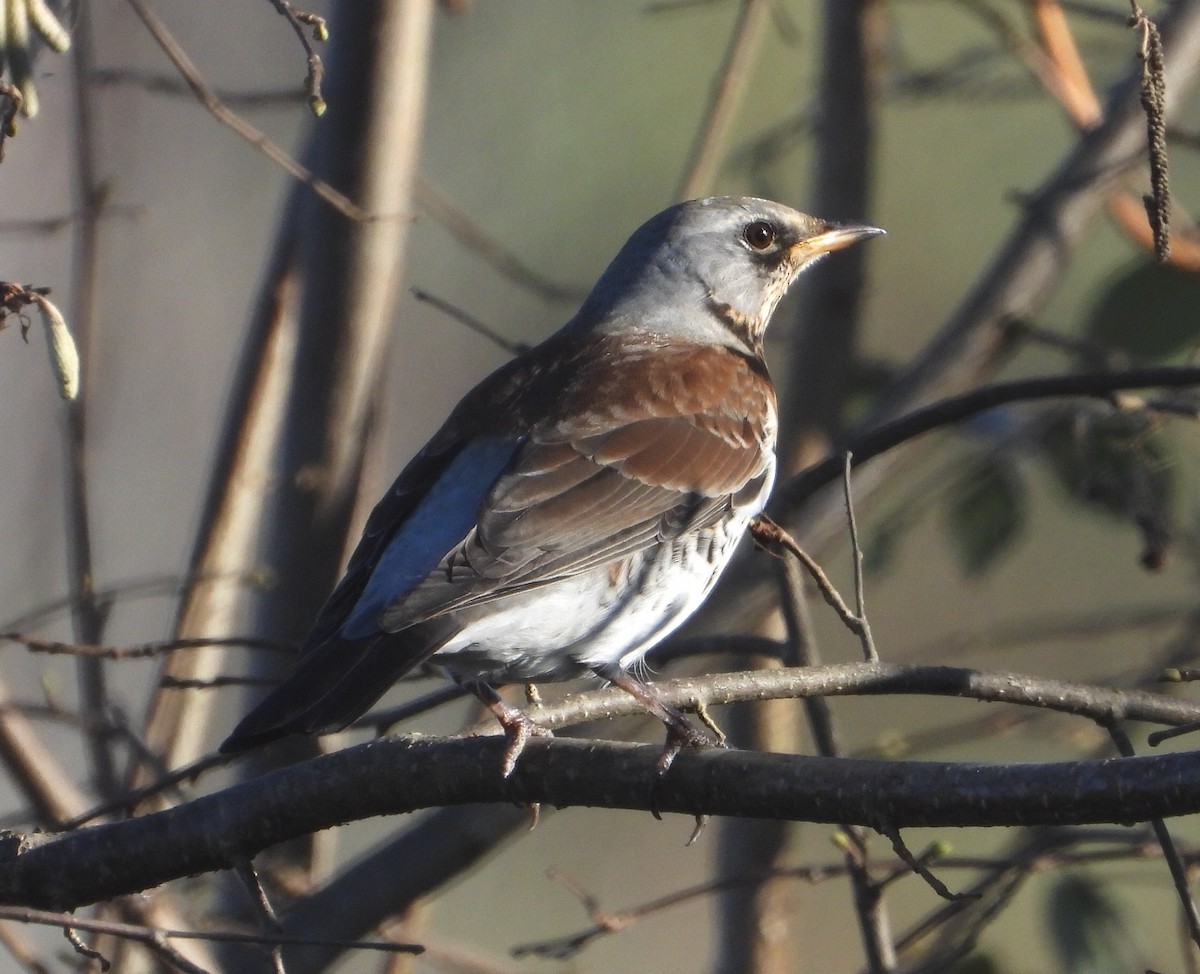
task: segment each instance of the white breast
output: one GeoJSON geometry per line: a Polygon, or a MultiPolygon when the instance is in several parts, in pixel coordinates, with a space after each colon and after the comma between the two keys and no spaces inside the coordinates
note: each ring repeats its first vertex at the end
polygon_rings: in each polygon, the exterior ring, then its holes
{"type": "Polygon", "coordinates": [[[575,677],[594,666],[618,663],[626,668],[642,658],[647,651],[681,625],[699,607],[726,568],[752,517],[762,512],[774,478],[774,457],[761,489],[715,525],[681,535],[616,564],[609,565],[470,610],[464,628],[432,658],[458,679],[492,682],[554,681],[575,677]]]}

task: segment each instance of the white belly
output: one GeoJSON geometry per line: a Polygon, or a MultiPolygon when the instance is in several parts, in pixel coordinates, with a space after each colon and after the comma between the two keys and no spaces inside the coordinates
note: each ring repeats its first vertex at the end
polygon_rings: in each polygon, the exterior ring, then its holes
{"type": "Polygon", "coordinates": [[[628,667],[679,626],[699,607],[729,562],[758,502],[712,527],[684,534],[617,565],[605,566],[475,610],[463,630],[431,658],[458,679],[509,682],[570,679],[595,666],[617,664],[628,667]]]}

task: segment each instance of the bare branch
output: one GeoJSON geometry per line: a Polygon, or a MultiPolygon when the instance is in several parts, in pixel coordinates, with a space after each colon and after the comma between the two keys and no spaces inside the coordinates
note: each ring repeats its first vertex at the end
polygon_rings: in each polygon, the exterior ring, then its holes
{"type": "Polygon", "coordinates": [[[356,941],[345,943],[324,938],[299,937],[282,934],[255,934],[238,931],[164,929],[150,926],[78,917],[70,913],[0,905],[0,919],[22,923],[107,934],[151,945],[156,940],[193,940],[217,943],[232,943],[274,945],[322,946],[334,943],[359,949],[387,953],[421,954],[424,950],[420,945],[386,941],[356,941]]]}
{"type": "Polygon", "coordinates": [[[291,654],[295,652],[295,645],[256,637],[234,637],[188,638],[150,642],[126,647],[114,647],[49,640],[19,632],[0,632],[0,639],[18,643],[31,651],[51,655],[68,655],[81,658],[119,660],[152,658],[168,654],[178,650],[198,649],[210,647],[242,647],[291,654]]]}
{"type": "MultiPolygon", "coordinates": [[[[1200,948],[1200,913],[1190,890],[1190,882],[1180,854],[1163,819],[1155,816],[1149,822],[1158,841],[1172,878],[1192,942],[1200,948]]],[[[1127,759],[1135,755],[1131,740],[1117,721],[1107,721],[1103,723],[1119,753],[1127,759]]]]}
{"type": "Polygon", "coordinates": [[[886,825],[879,825],[879,831],[890,841],[897,856],[911,871],[922,878],[941,898],[952,901],[973,898],[967,895],[951,892],[945,884],[932,873],[924,858],[915,856],[908,848],[899,830],[886,825]]]}
{"type": "Polygon", "coordinates": [[[501,241],[485,229],[425,175],[418,173],[415,178],[413,193],[416,205],[442,226],[462,247],[475,254],[501,274],[518,285],[550,301],[577,302],[586,297],[586,291],[557,283],[523,262],[501,241]]]}
{"type": "Polygon", "coordinates": [[[856,602],[855,618],[859,627],[865,657],[868,662],[879,662],[879,655],[874,643],[865,607],[865,588],[863,574],[863,552],[860,546],[851,485],[852,453],[848,451],[844,453],[843,466],[843,489],[854,570],[854,582],[856,602]]]}
{"type": "Polygon", "coordinates": [[[465,326],[472,331],[483,336],[509,354],[515,356],[527,351],[531,346],[524,343],[511,341],[505,338],[496,331],[468,313],[424,290],[414,287],[410,291],[418,301],[427,303],[465,326]]]}
{"type": "Polygon", "coordinates": [[[803,566],[815,582],[824,600],[838,615],[846,627],[860,639],[867,662],[875,662],[879,659],[864,612],[862,574],[862,553],[857,541],[857,531],[850,502],[849,485],[850,454],[846,453],[844,469],[846,480],[846,499],[851,528],[851,542],[856,562],[855,580],[858,609],[857,613],[850,609],[818,563],[804,551],[790,534],[764,514],[754,519],[749,526],[749,532],[756,542],[766,548],[777,545],[793,555],[803,566]]]}
{"type": "Polygon", "coordinates": [[[682,181],[676,195],[681,201],[704,195],[710,191],[723,156],[743,96],[748,86],[753,65],[770,19],[773,0],[741,0],[740,9],[721,67],[714,82],[703,120],[694,142],[682,181]]]}
{"type": "Polygon", "coordinates": [[[318,178],[263,133],[227,107],[208,84],[194,64],[157,15],[141,0],[127,0],[160,47],[175,66],[197,99],[218,121],[227,126],[343,215],[352,220],[360,222],[374,219],[399,216],[397,214],[369,214],[328,183],[318,178]]]}
{"type": "MultiPolygon", "coordinates": [[[[816,696],[915,694],[949,696],[1030,706],[1097,720],[1128,719],[1174,725],[1200,719],[1200,704],[1171,696],[1135,690],[1118,690],[1003,671],[991,671],[945,666],[920,666],[879,663],[849,663],[715,674],[651,683],[663,700],[680,709],[784,697],[803,699],[816,696]]],[[[559,703],[546,703],[538,712],[537,721],[551,729],[595,720],[643,714],[642,705],[617,688],[569,696],[559,703]]],[[[496,727],[489,722],[471,730],[476,733],[493,733],[496,727]]]]}
{"type": "MultiPolygon", "coordinates": [[[[95,133],[98,116],[95,93],[84,80],[94,63],[91,5],[80,7],[75,26],[71,79],[74,91],[73,208],[80,213],[74,232],[75,268],[71,315],[81,351],[81,392],[66,404],[66,434],[64,438],[67,561],[74,639],[95,645],[103,641],[109,607],[97,597],[88,440],[91,392],[88,377],[98,340],[100,285],[99,275],[101,214],[107,195],[97,171],[98,148],[95,133]]],[[[108,720],[111,704],[103,662],[93,659],[78,659],[75,665],[82,710],[88,723],[99,728],[108,720]]],[[[110,793],[117,788],[118,774],[109,734],[94,733],[85,738],[94,781],[102,792],[110,793]]]]}
{"type": "Polygon", "coordinates": [[[297,13],[286,0],[271,0],[278,12],[288,20],[305,50],[308,66],[306,85],[309,107],[315,117],[323,116],[327,106],[321,94],[321,83],[324,72],[323,63],[315,51],[304,28],[305,24],[311,26],[314,38],[322,42],[328,39],[328,30],[324,18],[308,13],[297,13]]]}
{"type": "MultiPolygon", "coordinates": [[[[1081,373],[997,383],[939,401],[860,434],[851,440],[846,451],[852,453],[859,464],[900,444],[935,429],[961,422],[989,409],[1009,403],[1048,398],[1090,397],[1108,399],[1119,390],[1153,387],[1186,387],[1200,385],[1200,368],[1163,366],[1114,372],[1081,373]]],[[[841,456],[832,456],[794,477],[777,491],[776,502],[780,507],[793,508],[842,474],[843,462],[841,456]]]]}
{"type": "Polygon", "coordinates": [[[55,836],[9,836],[0,868],[0,901],[56,909],[69,908],[154,886],[178,877],[230,867],[267,846],[348,821],[435,806],[482,802],[572,804],[694,814],[714,814],[867,825],[885,821],[894,828],[1080,824],[1135,821],[1200,812],[1200,769],[1191,754],[1008,766],[838,759],[711,749],[685,749],[652,793],[646,783],[655,778],[660,746],[564,739],[530,741],[511,777],[502,778],[498,770],[508,742],[495,737],[468,739],[385,739],[307,761],[165,811],[55,836]]]}
{"type": "Polygon", "coordinates": [[[111,969],[112,964],[101,952],[86,945],[75,929],[74,925],[66,925],[62,927],[63,935],[71,945],[75,952],[86,960],[96,961],[103,973],[111,969]]]}

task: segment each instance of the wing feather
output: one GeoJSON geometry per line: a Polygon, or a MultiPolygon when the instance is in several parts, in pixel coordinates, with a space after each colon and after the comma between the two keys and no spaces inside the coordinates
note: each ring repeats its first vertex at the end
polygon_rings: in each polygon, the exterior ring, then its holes
{"type": "MultiPolygon", "coordinates": [[[[598,393],[560,396],[484,499],[475,526],[424,581],[392,602],[380,618],[384,629],[392,631],[460,609],[493,601],[616,561],[699,523],[708,524],[724,515],[749,486],[762,483],[770,468],[775,432],[774,392],[760,364],[730,350],[673,344],[633,350],[613,348],[607,356],[589,356],[588,363],[602,362],[598,393]]],[[[576,388],[587,390],[588,366],[571,376],[576,388]]]]}

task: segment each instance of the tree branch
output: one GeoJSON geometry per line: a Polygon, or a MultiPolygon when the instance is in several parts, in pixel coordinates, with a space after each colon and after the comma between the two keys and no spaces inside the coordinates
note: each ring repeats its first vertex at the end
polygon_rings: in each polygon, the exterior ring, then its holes
{"type": "Polygon", "coordinates": [[[199,873],[229,868],[273,844],[353,820],[409,812],[424,807],[484,802],[553,804],[739,816],[899,828],[1120,823],[1200,812],[1200,764],[1193,754],[1009,766],[839,759],[712,749],[684,750],[665,777],[657,777],[661,746],[563,739],[530,741],[510,779],[498,773],[507,741],[495,737],[464,739],[383,739],[297,764],[163,812],[55,836],[10,836],[0,870],[0,901],[53,909],[70,909],[199,873]]]}
{"type": "Polygon", "coordinates": [[[1156,366],[1116,372],[1110,371],[1031,378],[993,384],[936,402],[855,436],[842,452],[810,467],[781,486],[776,492],[774,505],[782,509],[793,509],[822,487],[832,482],[843,473],[844,452],[852,453],[856,466],[904,442],[936,429],[958,423],[1003,404],[1049,398],[1086,397],[1107,398],[1117,391],[1151,387],[1176,388],[1200,385],[1200,368],[1188,366],[1156,366]]]}
{"type": "MultiPolygon", "coordinates": [[[[1200,704],[1155,693],[1132,690],[1117,690],[1002,671],[982,671],[959,667],[852,663],[716,674],[660,682],[652,685],[665,702],[682,709],[785,697],[803,699],[818,696],[904,694],[950,696],[1039,707],[1099,721],[1127,719],[1176,725],[1200,718],[1200,704]]],[[[537,712],[538,722],[549,728],[560,728],[588,721],[643,713],[640,704],[618,688],[569,697],[556,704],[545,703],[537,712]]],[[[482,726],[489,733],[491,724],[482,726]]]]}

